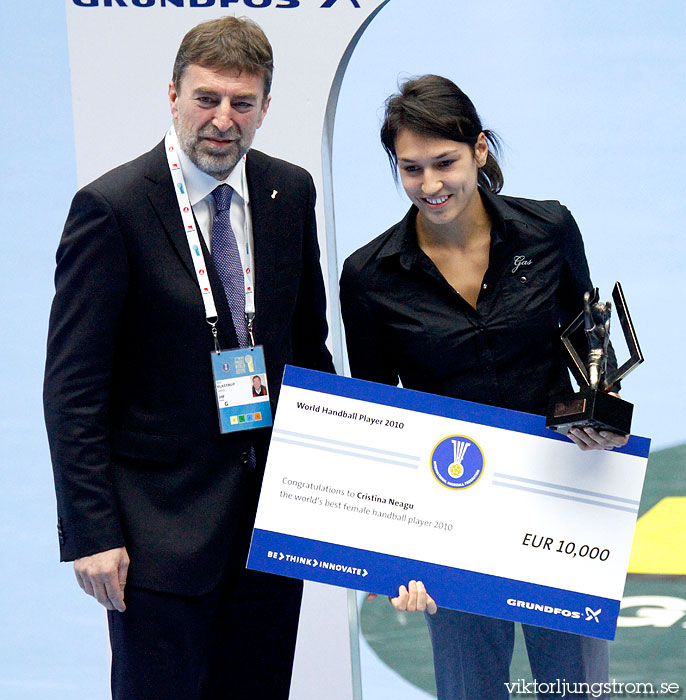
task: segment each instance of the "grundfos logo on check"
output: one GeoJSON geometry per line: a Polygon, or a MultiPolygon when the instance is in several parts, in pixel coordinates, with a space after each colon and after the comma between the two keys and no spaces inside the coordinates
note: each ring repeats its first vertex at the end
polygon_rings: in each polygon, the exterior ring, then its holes
{"type": "Polygon", "coordinates": [[[431,454],[431,466],[434,477],[444,487],[455,490],[461,490],[473,486],[483,474],[485,461],[482,449],[474,440],[464,435],[452,435],[441,440],[434,448],[431,454]]]}

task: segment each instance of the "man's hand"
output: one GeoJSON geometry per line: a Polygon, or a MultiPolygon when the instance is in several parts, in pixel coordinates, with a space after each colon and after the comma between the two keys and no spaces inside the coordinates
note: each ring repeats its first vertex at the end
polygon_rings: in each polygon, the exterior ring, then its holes
{"type": "MultiPolygon", "coordinates": [[[[431,615],[435,614],[437,610],[437,606],[435,602],[427,592],[423,583],[420,581],[411,580],[407,588],[403,585],[399,587],[399,593],[398,597],[389,599],[394,608],[399,611],[414,612],[422,612],[426,611],[431,615]]],[[[370,592],[367,596],[368,601],[374,600],[378,595],[370,592]]]]}
{"type": "Polygon", "coordinates": [[[126,608],[124,601],[124,591],[130,559],[125,547],[122,547],[101,552],[78,559],[74,562],[74,570],[78,583],[85,593],[92,596],[107,609],[124,612],[126,608]]]}

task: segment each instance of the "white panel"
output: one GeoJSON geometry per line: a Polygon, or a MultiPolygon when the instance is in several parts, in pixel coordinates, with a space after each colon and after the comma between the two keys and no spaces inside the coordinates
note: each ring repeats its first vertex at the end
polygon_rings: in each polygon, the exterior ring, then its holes
{"type": "MultiPolygon", "coordinates": [[[[148,150],[161,139],[171,122],[167,94],[175,54],[182,37],[194,24],[228,14],[250,17],[261,25],[274,47],[275,67],[270,111],[253,144],[258,149],[305,167],[313,176],[318,193],[317,214],[323,269],[336,271],[335,259],[330,266],[327,255],[327,240],[334,243],[330,165],[330,138],[338,91],[351,51],[365,25],[388,0],[335,0],[330,6],[323,0],[165,0],[66,0],[78,184],[83,186],[104,172],[148,150]],[[326,152],[322,162],[322,143],[326,152]]],[[[352,620],[352,642],[346,591],[312,584],[306,585],[291,695],[292,700],[348,700],[354,696],[352,676],[359,677],[357,652],[356,608],[352,620]]],[[[334,355],[340,367],[341,350],[337,306],[331,322],[334,355]]],[[[336,291],[335,278],[326,285],[336,291]]]]}

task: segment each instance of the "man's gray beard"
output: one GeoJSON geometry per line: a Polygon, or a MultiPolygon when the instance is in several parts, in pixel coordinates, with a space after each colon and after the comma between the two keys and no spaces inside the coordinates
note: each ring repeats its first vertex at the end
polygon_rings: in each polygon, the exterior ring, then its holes
{"type": "Polygon", "coordinates": [[[240,141],[235,141],[232,146],[232,150],[227,153],[214,155],[200,150],[200,134],[195,134],[185,129],[177,123],[175,129],[179,144],[192,163],[202,171],[215,178],[222,180],[226,178],[248,149],[242,150],[239,145],[240,141]]]}

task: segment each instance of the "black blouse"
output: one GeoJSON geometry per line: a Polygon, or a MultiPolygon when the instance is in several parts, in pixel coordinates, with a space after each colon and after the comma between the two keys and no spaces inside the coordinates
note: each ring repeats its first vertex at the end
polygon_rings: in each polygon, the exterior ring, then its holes
{"type": "MultiPolygon", "coordinates": [[[[475,309],[451,287],[418,245],[415,228],[416,208],[412,207],[403,220],[350,256],[345,262],[340,283],[340,295],[351,373],[354,377],[396,385],[399,379],[404,387],[532,413],[544,413],[550,398],[572,390],[559,333],[583,309],[583,294],[593,289],[580,232],[569,210],[556,201],[537,201],[501,196],[479,190],[493,223],[489,263],[475,309]]],[[[579,351],[585,353],[583,331],[579,351]]]]}

